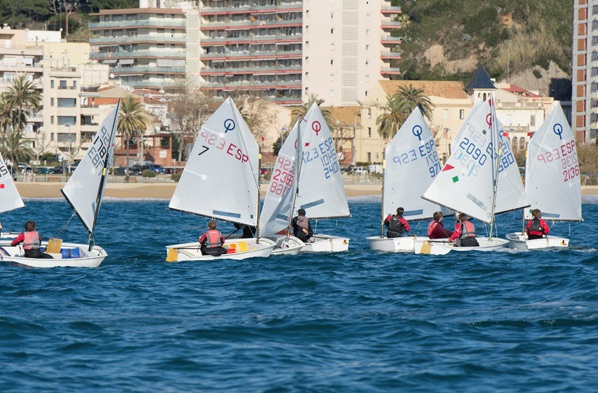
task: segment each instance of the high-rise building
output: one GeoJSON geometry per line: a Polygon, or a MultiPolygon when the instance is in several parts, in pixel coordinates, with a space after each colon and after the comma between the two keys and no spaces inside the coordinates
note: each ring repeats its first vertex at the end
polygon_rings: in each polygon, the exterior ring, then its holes
{"type": "Polygon", "coordinates": [[[578,142],[589,142],[598,136],[598,0],[574,0],[573,48],[572,65],[572,128],[578,142]]]}
{"type": "Polygon", "coordinates": [[[400,7],[392,6],[390,0],[334,0],[326,2],[311,0],[205,0],[200,3],[199,12],[200,16],[201,76],[202,87],[224,97],[228,94],[262,96],[284,105],[295,105],[308,100],[312,94],[324,100],[326,105],[354,105],[357,99],[364,99],[372,85],[379,80],[390,79],[391,75],[400,73],[400,69],[392,67],[391,61],[400,59],[398,48],[401,38],[391,37],[390,31],[400,28],[400,22],[394,20],[400,12],[400,7]]]}
{"type": "Polygon", "coordinates": [[[125,85],[135,88],[146,88],[158,90],[177,85],[177,79],[188,78],[199,78],[199,18],[196,7],[191,3],[168,0],[141,0],[139,9],[124,9],[102,10],[94,15],[98,17],[98,22],[89,24],[89,29],[97,35],[89,40],[92,49],[91,58],[110,66],[112,79],[119,80],[125,85]]]}

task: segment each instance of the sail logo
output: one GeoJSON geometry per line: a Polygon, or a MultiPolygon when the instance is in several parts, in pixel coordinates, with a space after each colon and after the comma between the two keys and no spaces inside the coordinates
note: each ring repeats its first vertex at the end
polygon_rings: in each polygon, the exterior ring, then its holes
{"type": "Polygon", "coordinates": [[[561,140],[563,139],[562,135],[563,131],[563,128],[561,124],[559,123],[558,123],[553,126],[553,131],[559,138],[561,140]]]}
{"type": "Polygon", "coordinates": [[[236,124],[234,120],[229,118],[225,120],[223,126],[224,124],[225,133],[228,133],[228,131],[232,131],[236,128],[236,124]]]}
{"type": "Polygon", "coordinates": [[[321,123],[318,121],[314,121],[312,124],[312,129],[316,134],[316,136],[318,136],[320,131],[321,131],[321,123]]]}
{"type": "Polygon", "coordinates": [[[412,134],[417,137],[420,142],[421,140],[421,136],[423,132],[422,127],[418,125],[417,125],[412,128],[412,134]]]}

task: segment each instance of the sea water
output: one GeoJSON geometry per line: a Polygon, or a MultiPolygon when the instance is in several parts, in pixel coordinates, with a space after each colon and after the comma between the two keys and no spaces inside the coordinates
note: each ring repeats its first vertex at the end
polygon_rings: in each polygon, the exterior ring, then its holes
{"type": "MultiPolygon", "coordinates": [[[[313,222],[318,232],[351,237],[350,252],[334,254],[307,254],[233,261],[167,263],[165,245],[195,240],[205,228],[206,219],[167,210],[167,201],[105,200],[98,220],[96,242],[110,254],[98,269],[35,269],[0,263],[0,392],[318,392],[589,392],[598,390],[598,221],[598,199],[584,198],[584,222],[554,225],[553,233],[571,237],[571,248],[563,251],[452,253],[440,256],[376,253],[369,251],[366,237],[379,234],[380,198],[364,196],[350,200],[351,218],[313,222]]],[[[26,207],[0,216],[5,230],[20,231],[25,220],[35,220],[44,238],[57,236],[70,241],[87,242],[85,231],[75,216],[64,229],[73,213],[63,200],[29,200],[26,207]]],[[[497,225],[500,234],[521,229],[521,211],[500,215],[497,225]]],[[[229,223],[220,224],[225,236],[235,230],[229,223]]],[[[412,225],[420,235],[428,224],[412,225]]],[[[474,221],[481,233],[486,229],[474,221]]]]}

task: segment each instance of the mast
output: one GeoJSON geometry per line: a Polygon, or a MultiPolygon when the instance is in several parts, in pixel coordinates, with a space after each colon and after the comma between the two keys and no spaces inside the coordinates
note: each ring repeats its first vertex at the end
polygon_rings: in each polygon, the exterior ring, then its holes
{"type": "Polygon", "coordinates": [[[384,219],[385,221],[384,200],[385,202],[384,194],[386,178],[386,158],[384,158],[382,168],[383,166],[383,179],[381,193],[382,193],[381,206],[381,211],[380,232],[380,238],[384,238],[384,219]]]}
{"type": "Polygon", "coordinates": [[[492,239],[495,221],[496,200],[498,189],[498,178],[500,158],[502,152],[502,148],[499,135],[498,134],[498,127],[495,106],[494,94],[491,94],[490,99],[490,104],[491,114],[490,119],[491,123],[490,126],[491,142],[493,147],[492,151],[496,153],[496,159],[492,161],[493,166],[492,175],[493,189],[491,211],[491,216],[489,238],[492,239]]]}
{"type": "Polygon", "coordinates": [[[295,190],[293,190],[294,195],[293,196],[289,218],[289,230],[287,230],[287,237],[290,236],[290,227],[292,226],[292,222],[295,206],[296,201],[299,190],[299,179],[302,163],[303,154],[301,138],[301,130],[300,126],[304,116],[300,115],[297,119],[297,144],[296,148],[295,161],[295,190]]]}
{"type": "Polygon", "coordinates": [[[111,125],[111,129],[110,136],[109,140],[112,146],[107,146],[108,151],[104,160],[100,183],[99,184],[98,191],[96,197],[96,208],[94,214],[93,224],[91,229],[89,232],[89,251],[91,251],[93,246],[93,235],[95,228],[104,190],[109,167],[112,154],[109,153],[114,147],[114,133],[116,132],[119,112],[120,110],[120,104],[121,102],[119,98],[115,111],[116,111],[116,116],[114,116],[113,124],[111,125]]]}

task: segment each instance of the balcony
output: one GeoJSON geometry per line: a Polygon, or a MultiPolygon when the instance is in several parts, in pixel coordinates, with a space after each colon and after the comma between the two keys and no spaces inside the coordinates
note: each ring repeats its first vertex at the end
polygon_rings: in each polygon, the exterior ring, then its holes
{"type": "Polygon", "coordinates": [[[400,68],[396,67],[398,68],[387,67],[389,68],[381,68],[380,72],[382,76],[383,75],[400,75],[400,68]]]}
{"type": "Polygon", "coordinates": [[[392,6],[388,5],[390,6],[382,6],[381,9],[381,13],[385,15],[392,14],[401,14],[402,12],[401,7],[399,6],[392,6]]]}
{"type": "Polygon", "coordinates": [[[91,31],[110,29],[119,29],[152,27],[153,28],[176,28],[184,30],[186,29],[185,24],[185,19],[182,18],[177,20],[171,21],[163,19],[156,19],[144,20],[109,22],[105,22],[89,23],[88,26],[91,31]]]}
{"type": "Polygon", "coordinates": [[[212,46],[233,45],[250,44],[248,45],[270,44],[294,43],[301,44],[302,42],[302,34],[288,35],[281,34],[279,35],[255,35],[239,37],[228,37],[224,38],[220,37],[204,37],[199,41],[202,47],[212,46]]]}
{"type": "Polygon", "coordinates": [[[385,51],[381,51],[381,55],[380,55],[382,60],[397,60],[401,59],[401,53],[399,52],[385,51]]]}
{"type": "Polygon", "coordinates": [[[155,51],[151,49],[146,49],[144,50],[139,50],[127,52],[127,51],[118,52],[102,53],[94,53],[90,55],[91,58],[96,59],[119,59],[124,58],[128,59],[135,58],[186,58],[186,51],[155,51]]]}
{"type": "Polygon", "coordinates": [[[383,35],[385,36],[381,36],[381,43],[384,45],[397,45],[402,43],[403,41],[404,40],[400,37],[393,37],[389,35],[383,35]]]}
{"type": "Polygon", "coordinates": [[[205,68],[200,71],[200,76],[222,76],[234,74],[251,74],[256,76],[263,75],[276,75],[297,74],[301,74],[302,67],[300,64],[295,66],[279,66],[273,67],[251,66],[240,68],[205,68]]]}
{"type": "Polygon", "coordinates": [[[111,67],[110,71],[116,74],[144,73],[157,74],[184,74],[187,70],[183,67],[160,67],[152,65],[148,65],[144,67],[139,66],[135,67],[111,67]]]}
{"type": "Polygon", "coordinates": [[[200,16],[212,16],[226,14],[249,14],[272,13],[281,14],[279,13],[298,12],[302,14],[303,10],[300,2],[299,4],[283,4],[275,6],[239,5],[241,6],[221,7],[204,7],[200,8],[200,16]]]}
{"type": "Polygon", "coordinates": [[[229,22],[206,22],[201,24],[200,31],[221,30],[231,31],[238,30],[246,30],[259,28],[260,29],[271,27],[301,27],[303,23],[301,19],[295,19],[297,20],[267,21],[257,21],[253,22],[248,20],[247,21],[229,22]]]}
{"type": "Polygon", "coordinates": [[[302,51],[299,49],[294,51],[256,51],[232,52],[228,51],[223,53],[216,53],[202,54],[200,57],[201,60],[238,60],[247,58],[252,60],[286,58],[302,58],[302,51]]]}
{"type": "Polygon", "coordinates": [[[95,37],[88,39],[91,46],[105,46],[119,44],[148,43],[175,43],[186,44],[186,37],[182,35],[175,37],[171,37],[170,35],[150,34],[141,35],[130,37],[126,36],[112,37],[95,37]]]}

